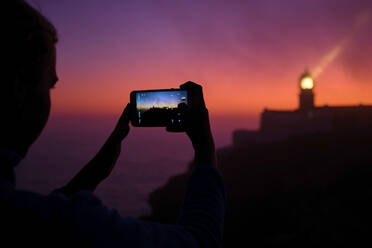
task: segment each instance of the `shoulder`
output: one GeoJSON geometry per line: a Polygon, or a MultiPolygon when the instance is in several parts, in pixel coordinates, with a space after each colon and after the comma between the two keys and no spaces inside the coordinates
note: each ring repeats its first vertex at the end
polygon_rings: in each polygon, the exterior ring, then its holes
{"type": "Polygon", "coordinates": [[[73,218],[80,216],[83,212],[85,215],[94,213],[99,218],[99,214],[106,215],[110,210],[105,206],[99,198],[89,191],[81,191],[69,197],[65,195],[57,190],[49,194],[45,195],[34,192],[22,190],[17,190],[9,184],[2,182],[0,184],[0,201],[7,206],[11,208],[13,212],[24,212],[31,213],[40,218],[48,221],[55,222],[73,222],[73,218]]]}
{"type": "MultiPolygon", "coordinates": [[[[72,222],[70,218],[75,203],[71,200],[61,195],[54,193],[48,195],[44,195],[33,192],[21,190],[15,190],[2,182],[0,184],[0,218],[2,223],[5,239],[9,239],[10,243],[16,247],[27,241],[28,244],[35,244],[40,247],[46,247],[51,244],[55,247],[64,247],[64,245],[73,242],[87,246],[92,242],[88,239],[72,228],[72,222]]],[[[87,201],[82,199],[80,202],[87,201]]]]}
{"type": "Polygon", "coordinates": [[[37,239],[36,243],[45,238],[50,237],[67,240],[78,240],[84,243],[93,244],[105,244],[110,237],[114,241],[118,241],[118,233],[124,230],[131,231],[134,235],[134,230],[138,225],[138,220],[131,218],[122,218],[116,210],[112,210],[105,206],[99,198],[89,191],[81,191],[69,197],[57,191],[44,195],[33,192],[20,190],[11,190],[0,187],[0,217],[3,225],[8,227],[8,232],[13,235],[15,234],[20,237],[27,235],[37,239]],[[42,232],[47,234],[39,238],[42,232]]]}

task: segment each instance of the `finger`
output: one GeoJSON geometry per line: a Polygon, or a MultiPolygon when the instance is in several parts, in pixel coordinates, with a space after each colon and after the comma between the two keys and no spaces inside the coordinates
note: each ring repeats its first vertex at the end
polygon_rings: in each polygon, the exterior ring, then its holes
{"type": "Polygon", "coordinates": [[[123,139],[128,134],[130,127],[129,129],[130,113],[130,104],[127,104],[123,111],[122,115],[120,117],[116,126],[114,130],[113,135],[121,139],[123,139]]]}
{"type": "Polygon", "coordinates": [[[122,113],[122,114],[119,119],[118,124],[122,125],[127,124],[129,124],[130,118],[130,104],[128,103],[124,109],[122,113]]]}
{"type": "Polygon", "coordinates": [[[185,83],[181,85],[180,84],[180,89],[185,90],[186,90],[189,92],[191,100],[191,106],[194,108],[203,108],[205,107],[205,103],[203,95],[202,86],[193,82],[189,81],[185,83]]]}
{"type": "Polygon", "coordinates": [[[181,89],[188,89],[201,87],[201,86],[191,81],[187,81],[187,82],[181,85],[180,86],[181,89]]]}
{"type": "Polygon", "coordinates": [[[185,90],[187,90],[194,93],[198,93],[198,94],[202,93],[202,86],[191,81],[189,81],[185,83],[181,85],[180,84],[180,89],[185,90]]]}

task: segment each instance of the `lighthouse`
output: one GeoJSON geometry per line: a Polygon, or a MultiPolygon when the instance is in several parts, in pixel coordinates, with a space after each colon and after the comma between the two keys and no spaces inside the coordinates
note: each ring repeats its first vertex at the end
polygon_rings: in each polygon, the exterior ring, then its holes
{"type": "Polygon", "coordinates": [[[310,73],[306,72],[301,75],[299,82],[300,84],[299,105],[299,109],[302,110],[308,110],[314,108],[314,91],[313,93],[314,85],[314,81],[310,73]]]}
{"type": "Polygon", "coordinates": [[[302,137],[314,134],[325,134],[359,135],[372,135],[372,105],[362,105],[330,106],[326,105],[322,106],[315,106],[314,101],[314,92],[315,82],[311,74],[306,70],[300,77],[297,86],[300,90],[299,95],[299,105],[296,109],[282,110],[265,109],[261,115],[260,126],[259,130],[236,130],[233,134],[233,142],[234,146],[244,146],[248,144],[273,142],[290,139],[297,136],[302,137]]]}

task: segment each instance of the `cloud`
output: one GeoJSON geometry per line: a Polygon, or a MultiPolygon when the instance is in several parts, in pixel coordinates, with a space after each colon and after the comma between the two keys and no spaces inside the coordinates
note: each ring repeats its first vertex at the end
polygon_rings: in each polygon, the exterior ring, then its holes
{"type": "Polygon", "coordinates": [[[326,67],[337,61],[346,66],[343,69],[358,80],[371,77],[370,68],[371,63],[368,54],[372,54],[371,49],[372,33],[369,12],[372,8],[372,2],[364,0],[348,0],[296,1],[292,0],[276,1],[271,0],[237,1],[202,1],[190,0],[186,2],[162,0],[160,5],[154,7],[161,17],[166,19],[183,42],[185,47],[200,63],[205,65],[212,62],[214,67],[219,66],[234,72],[234,67],[244,66],[249,70],[258,72],[273,71],[280,72],[283,68],[283,64],[288,68],[301,66],[320,67],[316,70],[326,73],[326,67]]]}

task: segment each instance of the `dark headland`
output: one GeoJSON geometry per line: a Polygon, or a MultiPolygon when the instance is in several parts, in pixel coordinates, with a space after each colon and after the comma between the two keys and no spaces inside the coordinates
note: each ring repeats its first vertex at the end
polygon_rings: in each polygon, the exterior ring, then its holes
{"type": "MultiPolygon", "coordinates": [[[[309,73],[304,73],[300,79],[299,108],[292,111],[284,111],[264,110],[261,116],[260,129],[255,131],[245,130],[236,130],[233,134],[233,146],[219,149],[218,154],[219,167],[224,177],[228,196],[224,235],[224,247],[322,247],[348,244],[354,247],[364,246],[372,243],[370,238],[372,227],[372,106],[358,105],[359,106],[318,107],[314,105],[314,82],[309,73]]],[[[167,184],[151,193],[149,199],[152,210],[152,215],[142,218],[167,223],[175,223],[184,192],[188,172],[170,178],[167,184]]]]}

